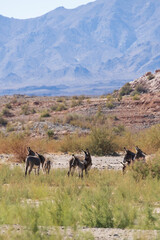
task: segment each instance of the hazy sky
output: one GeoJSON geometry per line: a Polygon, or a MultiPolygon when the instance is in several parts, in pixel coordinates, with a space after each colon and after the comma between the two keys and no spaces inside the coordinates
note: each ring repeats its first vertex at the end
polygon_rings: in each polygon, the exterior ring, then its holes
{"type": "Polygon", "coordinates": [[[35,17],[40,16],[60,6],[64,6],[66,8],[74,8],[80,5],[95,1],[96,0],[0,0],[0,15],[6,16],[9,17],[19,18],[22,19],[35,17]]]}

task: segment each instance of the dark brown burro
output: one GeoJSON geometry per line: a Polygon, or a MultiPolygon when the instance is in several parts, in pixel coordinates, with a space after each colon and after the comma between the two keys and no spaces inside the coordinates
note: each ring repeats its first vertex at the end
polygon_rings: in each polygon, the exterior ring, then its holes
{"type": "Polygon", "coordinates": [[[143,161],[141,162],[145,163],[145,158],[146,154],[137,146],[134,148],[136,149],[136,153],[133,153],[133,152],[129,150],[124,147],[125,153],[125,155],[122,163],[123,167],[122,169],[123,173],[125,173],[126,167],[131,165],[134,164],[135,161],[143,161]]]}
{"type": "Polygon", "coordinates": [[[85,169],[85,174],[88,175],[88,171],[89,171],[92,165],[92,159],[90,153],[88,149],[87,148],[85,152],[83,149],[83,151],[85,154],[85,158],[86,159],[82,160],[78,157],[73,154],[71,159],[69,161],[69,167],[68,176],[70,176],[70,174],[73,176],[75,169],[78,168],[79,172],[79,177],[83,178],[83,172],[85,169]]]}
{"type": "Polygon", "coordinates": [[[42,169],[43,167],[43,166],[45,159],[43,156],[37,153],[36,153],[29,148],[31,147],[27,147],[28,153],[28,154],[25,161],[26,163],[25,176],[27,176],[27,172],[28,172],[30,176],[30,174],[33,168],[35,171],[35,175],[36,173],[36,169],[37,171],[38,176],[39,174],[40,166],[42,163],[42,169]],[[28,170],[29,167],[29,172],[28,170]]]}

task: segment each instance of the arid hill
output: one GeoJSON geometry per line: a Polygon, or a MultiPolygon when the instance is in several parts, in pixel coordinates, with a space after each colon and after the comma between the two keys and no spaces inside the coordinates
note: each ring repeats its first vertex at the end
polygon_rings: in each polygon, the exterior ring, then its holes
{"type": "Polygon", "coordinates": [[[111,126],[125,126],[135,131],[147,128],[155,124],[160,123],[160,93],[158,90],[159,82],[155,79],[159,79],[160,73],[158,72],[153,74],[154,78],[150,80],[147,77],[151,75],[146,74],[142,77],[130,83],[130,87],[132,88],[130,95],[125,95],[120,97],[121,88],[116,94],[98,97],[72,96],[74,97],[30,97],[23,95],[6,96],[0,97],[0,107],[1,111],[0,124],[0,131],[7,135],[13,132],[28,132],[32,137],[41,136],[46,136],[50,134],[57,138],[62,135],[78,132],[85,134],[89,132],[95,120],[99,118],[103,122],[107,120],[111,126]],[[140,86],[140,83],[144,88],[146,93],[132,94],[132,93],[136,92],[136,86],[140,86]]]}
{"type": "Polygon", "coordinates": [[[130,83],[133,89],[136,89],[137,86],[137,88],[141,86],[142,86],[146,92],[155,94],[156,93],[160,92],[160,69],[156,70],[154,74],[150,72],[148,72],[141,77],[130,83]]]}

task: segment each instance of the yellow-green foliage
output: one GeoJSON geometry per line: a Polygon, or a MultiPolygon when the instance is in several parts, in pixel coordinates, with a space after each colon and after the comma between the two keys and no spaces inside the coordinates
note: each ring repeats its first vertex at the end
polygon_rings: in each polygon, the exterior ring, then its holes
{"type": "MultiPolygon", "coordinates": [[[[156,153],[160,148],[160,124],[151,127],[151,128],[136,133],[127,130],[121,125],[111,128],[109,124],[100,111],[94,119],[94,127],[90,131],[90,133],[86,134],[74,133],[76,134],[69,134],[60,138],[59,140],[55,140],[51,138],[48,138],[47,133],[45,138],[30,138],[26,133],[25,135],[12,133],[7,137],[0,133],[0,153],[11,153],[15,155],[15,160],[23,162],[26,156],[26,150],[27,146],[29,146],[39,153],[50,152],[76,152],[86,148],[90,149],[91,154],[102,155],[111,154],[116,151],[117,152],[122,151],[125,147],[135,152],[135,146],[139,146],[146,154],[156,153]],[[105,124],[100,127],[100,122],[102,122],[105,124]]],[[[72,123],[74,125],[78,124],[78,121],[82,122],[80,116],[76,115],[69,115],[64,121],[72,123]]]]}
{"type": "Polygon", "coordinates": [[[41,226],[47,227],[52,226],[69,226],[75,229],[79,226],[111,228],[109,227],[122,228],[155,229],[160,229],[160,220],[158,215],[154,210],[160,198],[159,181],[156,177],[154,178],[150,175],[144,179],[135,179],[133,169],[124,175],[120,172],[103,170],[105,171],[91,170],[88,177],[84,176],[83,180],[79,179],[76,174],[72,177],[68,178],[66,170],[52,170],[50,175],[44,175],[40,172],[40,176],[36,176],[32,172],[30,177],[24,177],[24,169],[17,167],[10,169],[5,166],[0,168],[0,225],[7,224],[19,224],[26,227],[34,232],[38,232],[38,227],[41,226]]]}

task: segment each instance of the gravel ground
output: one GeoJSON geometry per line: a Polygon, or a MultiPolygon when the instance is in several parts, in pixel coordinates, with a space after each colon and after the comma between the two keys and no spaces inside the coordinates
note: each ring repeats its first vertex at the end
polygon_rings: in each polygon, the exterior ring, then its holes
{"type": "MultiPolygon", "coordinates": [[[[80,227],[79,232],[85,233],[89,232],[93,235],[95,240],[144,240],[156,240],[160,239],[160,230],[132,230],[128,229],[122,230],[124,229],[98,228],[81,228],[80,227]]],[[[3,235],[8,233],[9,230],[9,232],[13,232],[16,234],[23,234],[21,233],[28,229],[27,228],[19,225],[1,225],[0,228],[0,234],[3,235]]],[[[74,239],[73,233],[69,227],[66,231],[64,227],[60,227],[59,229],[58,227],[58,232],[60,232],[62,236],[65,235],[64,239],[66,239],[66,237],[70,239],[74,239]]],[[[51,227],[43,228],[45,227],[39,227],[39,229],[43,234],[43,230],[48,236],[55,234],[57,230],[57,228],[51,227]]]]}

